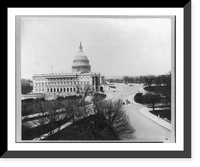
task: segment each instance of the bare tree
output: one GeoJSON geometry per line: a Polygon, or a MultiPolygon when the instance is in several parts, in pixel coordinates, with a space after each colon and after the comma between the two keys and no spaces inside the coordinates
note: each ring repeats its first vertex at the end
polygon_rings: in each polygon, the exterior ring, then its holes
{"type": "Polygon", "coordinates": [[[79,94],[81,96],[82,100],[85,100],[86,97],[93,92],[92,89],[91,85],[85,84],[87,85],[77,85],[76,88],[77,92],[76,90],[77,94],[79,94]]]}
{"type": "Polygon", "coordinates": [[[100,121],[104,120],[104,125],[114,137],[116,139],[129,139],[131,138],[133,133],[134,133],[134,130],[129,121],[129,119],[125,113],[125,111],[123,107],[123,103],[121,99],[119,99],[115,101],[98,101],[94,102],[94,110],[95,112],[98,116],[96,120],[96,124],[100,126],[102,126],[102,122],[100,121]],[[101,118],[103,117],[104,119],[101,118]]]}
{"type": "MultiPolygon", "coordinates": [[[[91,105],[89,105],[83,100],[78,99],[76,100],[69,100],[65,101],[65,103],[64,104],[66,109],[69,110],[68,114],[70,111],[70,117],[72,121],[73,119],[73,123],[77,122],[83,119],[92,114],[93,114],[92,110],[91,105]]],[[[83,129],[84,129],[82,124],[80,123],[78,125],[80,133],[83,129]]]]}

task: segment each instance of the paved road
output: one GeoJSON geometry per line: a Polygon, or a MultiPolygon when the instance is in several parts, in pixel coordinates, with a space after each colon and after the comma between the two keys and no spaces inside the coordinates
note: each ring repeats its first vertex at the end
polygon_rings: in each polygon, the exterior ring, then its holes
{"type": "MultiPolygon", "coordinates": [[[[143,108],[144,106],[136,104],[129,104],[124,106],[128,116],[129,116],[131,124],[135,130],[135,134],[134,132],[133,137],[134,140],[143,141],[165,141],[165,140],[169,141],[171,138],[171,131],[163,127],[146,117],[142,114],[139,111],[139,109],[143,108]]],[[[124,99],[122,100],[125,101],[128,97],[130,95],[132,95],[138,93],[138,89],[142,88],[144,86],[141,84],[132,84],[135,86],[131,86],[123,84],[114,84],[116,87],[116,92],[111,91],[107,90],[106,93],[110,93],[114,96],[113,100],[120,98],[124,99]]]]}

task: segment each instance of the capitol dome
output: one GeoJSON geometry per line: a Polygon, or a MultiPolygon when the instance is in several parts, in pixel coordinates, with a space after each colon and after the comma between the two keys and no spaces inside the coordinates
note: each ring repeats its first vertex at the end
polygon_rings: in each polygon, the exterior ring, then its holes
{"type": "Polygon", "coordinates": [[[89,72],[91,71],[91,67],[89,63],[89,61],[87,57],[84,53],[82,49],[81,42],[80,44],[79,51],[75,57],[75,58],[73,62],[72,68],[72,72],[89,72]]]}

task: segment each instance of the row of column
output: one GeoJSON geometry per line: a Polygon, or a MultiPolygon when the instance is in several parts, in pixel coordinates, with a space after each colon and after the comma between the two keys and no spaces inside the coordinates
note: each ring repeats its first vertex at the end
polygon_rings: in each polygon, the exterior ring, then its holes
{"type": "Polygon", "coordinates": [[[75,86],[74,88],[70,87],[72,88],[47,88],[47,93],[60,93],[71,92],[75,92],[76,90],[75,86]]]}

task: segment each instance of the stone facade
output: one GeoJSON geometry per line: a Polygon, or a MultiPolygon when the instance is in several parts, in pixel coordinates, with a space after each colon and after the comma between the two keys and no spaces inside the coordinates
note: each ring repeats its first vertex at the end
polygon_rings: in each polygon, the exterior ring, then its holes
{"type": "Polygon", "coordinates": [[[33,78],[33,93],[65,93],[72,94],[76,92],[77,90],[77,86],[84,86],[88,85],[89,86],[95,91],[99,91],[100,87],[100,73],[95,73],[89,72],[91,73],[72,73],[52,74],[46,74],[34,75],[33,78]]]}

